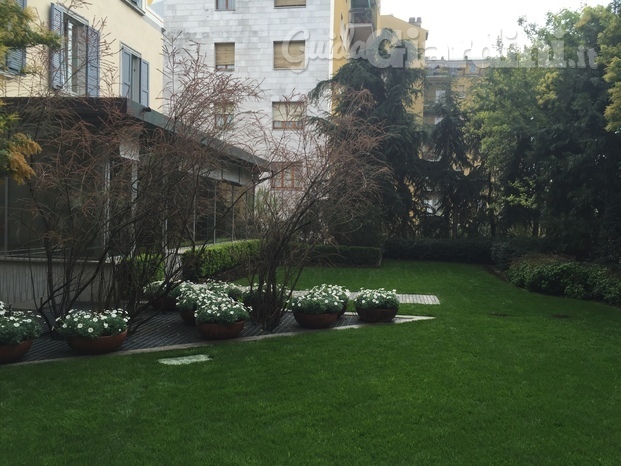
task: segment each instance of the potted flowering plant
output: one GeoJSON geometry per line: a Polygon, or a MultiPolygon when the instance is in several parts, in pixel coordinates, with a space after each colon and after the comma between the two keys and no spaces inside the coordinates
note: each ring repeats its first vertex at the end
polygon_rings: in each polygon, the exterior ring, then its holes
{"type": "Polygon", "coordinates": [[[340,317],[346,312],[349,299],[350,291],[346,288],[342,286],[338,285],[323,284],[317,287],[316,287],[311,290],[323,291],[332,296],[340,301],[342,305],[342,309],[339,311],[338,316],[340,317]]]}
{"type": "Polygon", "coordinates": [[[110,352],[119,348],[126,339],[129,320],[127,313],[121,309],[104,310],[99,312],[90,310],[74,310],[69,311],[64,318],[58,317],[55,327],[59,334],[64,335],[70,347],[82,352],[98,354],[110,352]]]}
{"type": "Polygon", "coordinates": [[[226,294],[222,292],[217,292],[203,288],[195,297],[195,309],[194,314],[197,328],[203,337],[210,339],[226,339],[235,337],[243,330],[245,322],[249,317],[249,313],[245,305],[232,299],[226,294]]]}
{"type": "Polygon", "coordinates": [[[399,302],[396,290],[388,291],[383,288],[371,290],[369,289],[361,289],[355,301],[356,310],[361,320],[372,323],[379,322],[390,322],[394,318],[398,311],[399,307],[399,302]]]}
{"type": "Polygon", "coordinates": [[[329,285],[321,285],[312,289],[303,295],[293,298],[290,303],[290,307],[297,322],[302,326],[310,328],[327,328],[335,322],[347,303],[347,290],[341,287],[329,285]]]}
{"type": "Polygon", "coordinates": [[[30,313],[7,309],[4,303],[0,300],[0,363],[7,363],[17,361],[25,355],[32,345],[32,340],[41,334],[42,328],[39,321],[39,317],[30,313]]]}

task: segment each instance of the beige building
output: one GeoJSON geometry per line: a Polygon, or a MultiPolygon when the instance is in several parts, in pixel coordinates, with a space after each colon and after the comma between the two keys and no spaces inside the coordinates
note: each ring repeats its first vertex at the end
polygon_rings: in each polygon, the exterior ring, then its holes
{"type": "Polygon", "coordinates": [[[161,108],[160,98],[163,87],[162,67],[163,63],[163,21],[147,4],[148,0],[93,0],[86,4],[73,6],[71,1],[27,0],[17,0],[20,4],[30,9],[43,27],[52,30],[63,38],[62,47],[51,52],[44,47],[11,52],[5,71],[0,76],[3,97],[45,96],[54,93],[70,96],[106,97],[125,97],[157,110],[161,108]],[[25,69],[29,74],[21,74],[25,69]]]}
{"type": "Polygon", "coordinates": [[[441,100],[449,87],[458,99],[465,99],[472,87],[480,77],[482,77],[489,66],[489,62],[482,59],[471,59],[465,58],[461,60],[430,60],[426,62],[426,82],[424,104],[424,122],[428,125],[433,125],[437,123],[439,118],[433,110],[434,104],[441,100]]]}

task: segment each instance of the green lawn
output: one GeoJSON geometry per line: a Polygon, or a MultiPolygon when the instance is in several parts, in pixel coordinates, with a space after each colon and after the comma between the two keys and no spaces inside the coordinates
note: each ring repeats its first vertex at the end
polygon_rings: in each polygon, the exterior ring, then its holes
{"type": "Polygon", "coordinates": [[[387,261],[381,269],[310,269],[301,277],[300,289],[326,281],[356,288],[382,286],[403,293],[437,294],[441,306],[409,305],[402,310],[407,313],[436,316],[436,320],[349,330],[320,332],[253,342],[233,342],[186,351],[125,356],[113,356],[33,365],[0,367],[0,464],[167,464],[349,464],[468,464],[620,464],[621,452],[621,310],[600,304],[533,295],[503,282],[481,268],[469,265],[387,261]],[[214,360],[180,367],[157,364],[158,358],[205,353],[214,360]]]}

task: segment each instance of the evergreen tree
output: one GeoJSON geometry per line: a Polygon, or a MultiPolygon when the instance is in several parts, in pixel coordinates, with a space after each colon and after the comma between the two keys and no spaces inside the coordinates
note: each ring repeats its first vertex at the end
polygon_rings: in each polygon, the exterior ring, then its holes
{"type": "Polygon", "coordinates": [[[367,50],[367,57],[349,60],[331,79],[319,83],[310,95],[311,101],[327,97],[332,99],[333,113],[341,118],[350,115],[382,126],[384,135],[375,155],[378,161],[390,168],[390,173],[381,180],[382,221],[385,233],[405,237],[413,232],[413,217],[421,214],[422,204],[415,200],[416,189],[420,189],[420,150],[422,142],[422,128],[412,110],[415,99],[419,95],[424,73],[422,69],[411,68],[407,57],[416,58],[416,51],[411,49],[408,41],[385,40],[378,44],[378,51],[367,50]],[[378,53],[380,59],[403,56],[407,58],[397,66],[379,67],[371,53],[378,53]]]}

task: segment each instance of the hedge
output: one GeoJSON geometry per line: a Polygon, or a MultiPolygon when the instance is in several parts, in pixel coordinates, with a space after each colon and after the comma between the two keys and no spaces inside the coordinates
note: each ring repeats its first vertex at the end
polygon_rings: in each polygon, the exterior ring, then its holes
{"type": "Polygon", "coordinates": [[[195,281],[201,281],[226,271],[243,265],[249,262],[252,258],[258,254],[259,246],[259,240],[246,240],[229,243],[225,243],[185,252],[182,256],[182,272],[184,280],[195,281]]]}
{"type": "Polygon", "coordinates": [[[619,306],[621,305],[621,276],[614,271],[601,265],[576,262],[557,256],[529,255],[511,265],[507,271],[507,276],[511,283],[530,291],[577,299],[584,299],[602,301],[609,304],[619,306]]]}
{"type": "Polygon", "coordinates": [[[388,240],[385,244],[385,258],[395,259],[472,263],[479,264],[492,264],[491,254],[492,238],[472,237],[474,238],[452,239],[433,239],[429,238],[405,239],[394,239],[388,240]]]}
{"type": "Polygon", "coordinates": [[[382,249],[374,247],[350,246],[328,245],[317,245],[313,250],[308,261],[312,265],[318,265],[339,266],[344,267],[348,266],[355,267],[380,267],[382,259],[382,249]]]}

